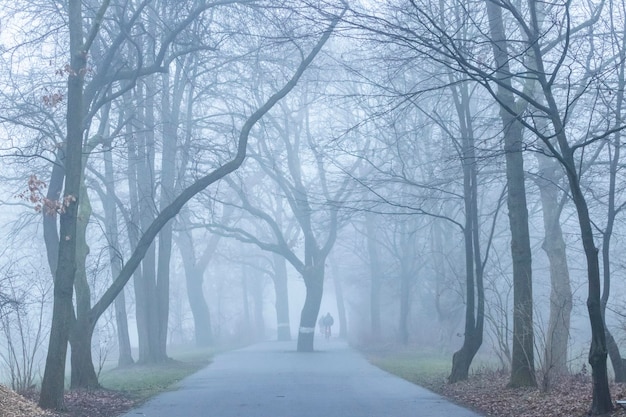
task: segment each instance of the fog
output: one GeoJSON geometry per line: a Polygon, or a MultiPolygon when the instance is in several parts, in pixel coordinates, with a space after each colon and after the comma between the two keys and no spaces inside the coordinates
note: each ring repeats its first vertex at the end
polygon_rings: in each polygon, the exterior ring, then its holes
{"type": "MultiPolygon", "coordinates": [[[[450,358],[450,382],[466,379],[470,368],[479,364],[511,373],[511,386],[533,386],[591,365],[596,379],[610,365],[612,378],[626,380],[620,352],[625,336],[624,273],[622,115],[624,85],[623,14],[623,4],[585,6],[577,4],[532,7],[533,13],[505,11],[493,3],[456,10],[456,2],[334,2],[166,1],[18,1],[0,11],[0,155],[2,166],[0,210],[0,381],[16,390],[41,385],[43,407],[58,407],[67,371],[71,388],[97,388],[100,369],[162,362],[179,346],[233,348],[268,340],[291,341],[293,351],[312,352],[324,339],[317,320],[328,312],[334,317],[331,335],[363,350],[398,348],[442,354],[450,358]]],[[[594,403],[600,412],[607,397],[594,390],[594,403]]]]}

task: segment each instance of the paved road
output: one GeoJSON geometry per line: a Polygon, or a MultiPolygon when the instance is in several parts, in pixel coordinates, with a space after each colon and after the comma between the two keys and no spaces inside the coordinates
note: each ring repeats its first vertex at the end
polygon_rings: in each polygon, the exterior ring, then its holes
{"type": "Polygon", "coordinates": [[[478,414],[451,403],[436,394],[391,375],[371,365],[361,356],[341,341],[317,341],[316,346],[319,350],[312,353],[295,353],[295,342],[267,342],[217,356],[212,364],[180,382],[177,389],[157,396],[138,408],[127,413],[123,417],[368,417],[479,417],[478,414]]]}

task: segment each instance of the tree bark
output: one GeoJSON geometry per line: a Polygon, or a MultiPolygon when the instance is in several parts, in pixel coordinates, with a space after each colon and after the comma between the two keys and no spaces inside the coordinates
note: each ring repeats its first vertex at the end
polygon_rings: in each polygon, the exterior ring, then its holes
{"type": "MultiPolygon", "coordinates": [[[[163,209],[169,205],[175,197],[176,163],[178,140],[178,129],[180,109],[182,102],[184,88],[181,79],[181,67],[177,66],[173,91],[170,91],[169,73],[162,76],[161,105],[161,122],[163,126],[162,140],[163,144],[161,163],[161,182],[159,207],[163,209]]],[[[158,313],[158,349],[159,360],[167,359],[167,343],[169,310],[170,264],[172,250],[173,224],[169,221],[159,233],[156,285],[156,305],[158,313]]],[[[162,10],[163,15],[167,15],[169,11],[165,1],[162,10]]]]}
{"type": "Polygon", "coordinates": [[[347,317],[346,315],[345,302],[341,277],[336,264],[333,261],[332,266],[334,288],[336,299],[337,308],[339,323],[339,338],[346,339],[348,335],[347,317]]]}
{"type": "Polygon", "coordinates": [[[452,91],[461,133],[462,166],[463,172],[463,190],[465,217],[463,234],[464,240],[466,278],[465,282],[466,298],[464,342],[460,350],[453,354],[452,370],[448,380],[452,383],[467,379],[471,364],[482,343],[484,322],[484,300],[483,269],[480,245],[480,226],[478,220],[478,178],[477,174],[475,145],[471,109],[471,99],[466,82],[456,87],[452,87],[452,91]]]}
{"type": "MultiPolygon", "coordinates": [[[[523,155],[523,143],[522,126],[515,115],[510,113],[509,109],[516,109],[515,99],[509,88],[498,87],[496,95],[501,104],[500,111],[504,132],[504,147],[506,162],[506,174],[508,189],[507,202],[511,235],[511,253],[513,265],[513,281],[514,295],[512,365],[509,385],[513,387],[536,386],[534,363],[534,345],[531,253],[529,236],[523,155]]],[[[505,86],[511,86],[508,58],[508,44],[503,25],[502,11],[498,5],[486,0],[490,31],[492,39],[492,48],[496,66],[498,70],[496,74],[499,83],[505,86]]]]}
{"type": "Polygon", "coordinates": [[[89,250],[86,240],[87,227],[92,214],[92,210],[83,176],[78,210],[76,242],[76,275],[74,284],[76,303],[76,319],[72,324],[70,332],[71,356],[71,381],[69,386],[73,389],[80,388],[93,389],[99,387],[98,379],[93,365],[91,344],[91,340],[94,328],[89,319],[89,314],[91,307],[91,292],[86,273],[86,261],[89,250]]]}
{"type": "MultiPolygon", "coordinates": [[[[401,267],[402,271],[400,277],[400,304],[399,325],[398,342],[406,347],[409,342],[409,333],[408,326],[410,307],[411,282],[412,278],[405,269],[401,267]]],[[[405,260],[401,260],[402,263],[405,260]]]]}
{"type": "MultiPolygon", "coordinates": [[[[621,142],[622,130],[615,132],[612,144],[614,151],[610,157],[609,186],[606,228],[603,233],[602,250],[603,274],[603,283],[601,299],[602,314],[605,319],[605,329],[608,353],[613,367],[615,382],[626,382],[626,368],[618,346],[606,323],[606,308],[610,297],[611,281],[611,241],[615,220],[619,210],[616,206],[616,181],[621,162],[621,142]]],[[[623,119],[622,114],[624,98],[624,89],[626,85],[625,69],[626,65],[626,51],[623,47],[619,52],[618,84],[616,89],[615,110],[615,126],[623,126],[623,119]]],[[[623,30],[626,26],[624,21],[622,29],[622,45],[626,44],[626,34],[623,30]]]]}
{"type": "Polygon", "coordinates": [[[287,267],[285,258],[278,254],[273,254],[273,264],[274,272],[273,277],[275,293],[275,301],[277,328],[277,339],[280,341],[286,341],[291,340],[288,288],[288,280],[287,267]]]}
{"type": "Polygon", "coordinates": [[[552,83],[548,81],[543,60],[542,52],[538,45],[540,36],[537,19],[537,6],[534,0],[530,1],[530,14],[533,31],[529,40],[535,61],[536,75],[547,104],[546,115],[551,123],[560,154],[552,146],[547,136],[543,142],[559,159],[567,174],[571,196],[576,208],[583,247],[587,263],[588,289],[587,307],[591,326],[592,338],[589,354],[589,362],[592,368],[592,378],[593,384],[591,414],[596,415],[603,415],[613,410],[613,405],[608,381],[607,362],[607,349],[605,328],[602,310],[599,261],[597,249],[595,245],[592,224],[587,203],[580,184],[580,178],[574,153],[574,149],[570,146],[563,121],[552,90],[552,83]]]}
{"type": "Polygon", "coordinates": [[[300,324],[298,336],[297,347],[297,352],[312,352],[314,349],[314,338],[317,320],[319,313],[323,292],[324,270],[324,263],[322,260],[321,265],[317,263],[311,265],[307,265],[306,269],[303,274],[306,290],[305,302],[301,311],[300,324]]]}
{"type": "MultiPolygon", "coordinates": [[[[115,193],[115,186],[113,164],[111,152],[111,142],[110,138],[103,156],[105,169],[105,179],[106,195],[102,196],[102,202],[104,210],[105,222],[105,228],[109,243],[108,251],[112,277],[117,277],[122,269],[122,260],[120,254],[119,234],[117,218],[117,212],[114,199],[115,193]]],[[[115,312],[119,354],[118,359],[118,367],[124,367],[134,363],[132,355],[128,325],[125,295],[124,289],[115,299],[115,312]]]]}
{"type": "Polygon", "coordinates": [[[187,226],[190,224],[188,210],[183,210],[180,216],[180,224],[183,229],[178,235],[177,241],[183,263],[183,267],[185,272],[187,295],[194,322],[194,337],[196,346],[203,347],[211,346],[213,343],[213,337],[210,311],[204,293],[204,273],[212,255],[216,249],[219,241],[219,236],[213,235],[209,241],[201,260],[199,262],[196,258],[191,231],[187,226]]]}
{"type": "Polygon", "coordinates": [[[76,271],[77,219],[82,169],[83,117],[83,96],[84,76],[86,65],[86,51],[83,50],[82,7],[80,0],[68,0],[68,21],[70,37],[70,71],[68,75],[67,108],[67,127],[64,198],[62,202],[66,207],[60,218],[60,236],[57,265],[54,282],[54,294],[52,324],[50,333],[49,344],[39,402],[42,408],[64,409],[64,401],[63,397],[66,357],[71,324],[74,319],[73,304],[73,288],[76,271]]]}
{"type": "Polygon", "coordinates": [[[263,276],[256,276],[252,279],[251,286],[251,292],[253,304],[254,320],[254,332],[255,340],[265,340],[265,321],[263,311],[264,304],[263,295],[264,286],[263,284],[263,276]]]}
{"type": "Polygon", "coordinates": [[[376,230],[375,215],[370,212],[366,212],[365,217],[367,244],[369,259],[371,285],[370,283],[370,327],[373,339],[378,340],[381,335],[380,295],[382,272],[378,251],[376,237],[376,230]]]}
{"type": "MultiPolygon", "coordinates": [[[[136,148],[137,152],[137,161],[135,166],[138,170],[135,176],[137,180],[138,204],[136,216],[138,217],[141,230],[145,231],[154,220],[155,216],[154,188],[155,178],[155,139],[154,135],[155,127],[155,105],[156,83],[153,76],[147,78],[137,93],[137,100],[144,104],[137,107],[141,108],[141,130],[134,135],[137,140],[136,148]]],[[[157,267],[156,242],[152,242],[142,262],[142,273],[135,276],[134,284],[136,307],[136,315],[139,351],[138,356],[138,364],[157,363],[164,361],[166,357],[160,349],[160,318],[157,293],[157,267]]],[[[167,228],[167,222],[162,229],[167,228]]]]}
{"type": "Polygon", "coordinates": [[[545,238],[542,247],[549,259],[551,283],[550,306],[550,313],[544,357],[544,379],[548,378],[542,383],[546,389],[552,374],[565,374],[568,370],[567,365],[568,353],[570,318],[572,307],[572,296],[566,252],[566,247],[560,223],[560,209],[558,199],[559,166],[557,162],[543,155],[538,153],[537,158],[540,177],[536,181],[539,188],[543,212],[545,238]]]}

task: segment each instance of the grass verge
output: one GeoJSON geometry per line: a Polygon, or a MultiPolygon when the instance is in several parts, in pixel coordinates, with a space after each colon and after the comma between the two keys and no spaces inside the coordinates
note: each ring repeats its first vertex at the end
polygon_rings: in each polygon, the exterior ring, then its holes
{"type": "Polygon", "coordinates": [[[142,402],[159,393],[173,388],[177,382],[188,376],[209,365],[213,357],[217,353],[215,349],[177,350],[169,352],[171,360],[160,364],[142,365],[137,364],[123,368],[117,368],[103,371],[100,377],[100,382],[104,388],[123,392],[139,402],[142,402]]]}
{"type": "Polygon", "coordinates": [[[411,382],[430,389],[436,390],[441,388],[450,372],[451,362],[451,357],[435,353],[401,350],[393,350],[388,352],[366,353],[366,356],[372,364],[388,372],[398,376],[411,382]]]}

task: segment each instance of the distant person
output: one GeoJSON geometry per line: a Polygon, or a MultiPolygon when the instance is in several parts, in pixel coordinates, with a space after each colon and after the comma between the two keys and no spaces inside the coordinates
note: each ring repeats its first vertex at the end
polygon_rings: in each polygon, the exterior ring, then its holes
{"type": "Polygon", "coordinates": [[[324,331],[326,339],[329,339],[331,335],[331,328],[334,323],[334,320],[331,314],[328,312],[323,318],[324,331]]]}

